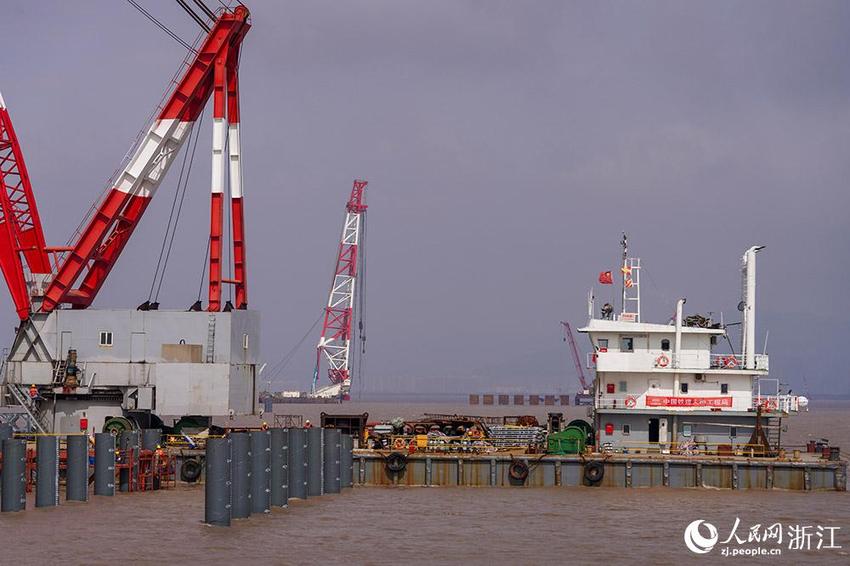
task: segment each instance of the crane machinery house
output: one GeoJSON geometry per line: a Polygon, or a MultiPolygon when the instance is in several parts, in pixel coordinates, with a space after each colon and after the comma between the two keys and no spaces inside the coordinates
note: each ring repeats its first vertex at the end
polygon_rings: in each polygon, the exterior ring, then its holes
{"type": "MultiPolygon", "coordinates": [[[[239,117],[239,53],[250,24],[248,9],[240,4],[197,19],[204,31],[185,58],[148,127],[140,135],[103,194],[66,247],[47,247],[23,153],[4,102],[0,98],[0,205],[0,265],[21,322],[0,374],[0,404],[21,406],[35,431],[65,433],[79,431],[82,422],[100,430],[109,416],[135,427],[160,426],[160,417],[211,416],[255,413],[260,314],[248,309],[239,117]],[[208,276],[208,300],[206,306],[199,300],[186,310],[160,310],[156,295],[132,309],[97,310],[90,307],[177,156],[196,140],[202,129],[195,126],[212,97],[213,131],[209,249],[205,259],[208,276]],[[226,239],[223,228],[228,214],[233,233],[226,239]],[[232,300],[224,301],[222,289],[229,287],[232,300]],[[229,255],[223,253],[223,243],[233,242],[229,255]]],[[[187,307],[197,297],[186,298],[187,307]]]]}
{"type": "Polygon", "coordinates": [[[643,322],[640,309],[640,259],[628,256],[625,236],[623,246],[621,313],[615,314],[607,303],[600,317],[595,316],[592,294],[588,303],[589,323],[578,331],[587,334],[593,347],[586,364],[595,371],[593,416],[597,445],[601,451],[632,453],[743,455],[774,455],[779,448],[782,419],[806,407],[808,399],[783,393],[777,379],[768,378],[768,355],[755,352],[755,276],[756,254],[762,247],[756,246],[747,250],[742,259],[743,291],[739,309],[743,315],[741,349],[737,352],[717,353],[727,342],[725,327],[698,315],[683,318],[684,299],[678,300],[674,320],[666,324],[643,322]]]}

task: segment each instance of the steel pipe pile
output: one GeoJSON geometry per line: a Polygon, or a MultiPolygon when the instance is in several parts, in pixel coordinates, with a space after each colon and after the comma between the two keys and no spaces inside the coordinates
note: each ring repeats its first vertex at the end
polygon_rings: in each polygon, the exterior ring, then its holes
{"type": "Polygon", "coordinates": [[[270,511],[271,473],[271,433],[267,430],[264,431],[254,431],[250,433],[251,447],[251,489],[252,513],[266,513],[270,511]]]}
{"type": "Polygon", "coordinates": [[[340,473],[340,465],[341,435],[339,429],[325,429],[323,436],[323,492],[330,494],[340,493],[341,488],[340,473]]]}
{"type": "Polygon", "coordinates": [[[318,428],[311,428],[307,430],[307,491],[309,496],[320,496],[324,494],[323,475],[323,451],[324,429],[318,428]]]}
{"type": "Polygon", "coordinates": [[[36,507],[44,507],[55,506],[59,504],[59,438],[55,436],[38,436],[36,444],[37,465],[36,490],[36,507]]]}
{"type": "Polygon", "coordinates": [[[232,519],[248,518],[252,513],[269,513],[271,507],[287,507],[289,498],[306,498],[308,493],[308,455],[310,451],[310,438],[315,461],[318,446],[318,465],[310,468],[310,473],[318,477],[326,493],[339,493],[343,487],[351,487],[353,480],[353,440],[349,435],[342,435],[338,429],[275,429],[267,431],[254,431],[250,433],[231,433],[228,437],[208,439],[206,447],[205,523],[215,526],[230,526],[232,519]],[[347,467],[347,474],[343,472],[343,461],[347,467]]]}
{"type": "Polygon", "coordinates": [[[115,437],[110,433],[95,433],[95,466],[94,495],[113,496],[115,492],[115,437]]]}
{"type": "Polygon", "coordinates": [[[89,467],[88,440],[87,436],[83,434],[71,435],[67,436],[66,479],[66,500],[71,501],[88,501],[88,479],[89,467]]]}
{"type": "Polygon", "coordinates": [[[307,430],[302,428],[291,428],[289,431],[289,459],[288,470],[290,479],[289,484],[289,495],[291,498],[306,499],[308,496],[307,485],[307,430]]]}
{"type": "Polygon", "coordinates": [[[271,462],[270,487],[270,505],[277,507],[286,507],[289,496],[289,474],[288,470],[289,448],[289,439],[290,433],[289,429],[275,428],[271,430],[270,442],[271,462]]]}
{"type": "Polygon", "coordinates": [[[2,441],[3,449],[3,462],[2,477],[0,481],[2,485],[2,494],[0,494],[0,512],[15,512],[24,510],[26,505],[26,496],[25,492],[26,486],[25,470],[26,466],[26,441],[9,438],[2,441]]]}

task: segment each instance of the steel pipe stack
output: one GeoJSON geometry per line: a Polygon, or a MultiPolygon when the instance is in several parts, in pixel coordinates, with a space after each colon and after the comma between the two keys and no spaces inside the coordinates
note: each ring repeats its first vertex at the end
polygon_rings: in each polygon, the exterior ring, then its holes
{"type": "Polygon", "coordinates": [[[115,492],[115,437],[108,433],[95,433],[95,486],[94,491],[95,495],[113,496],[115,492]]]}
{"type": "Polygon", "coordinates": [[[88,472],[89,468],[88,449],[88,437],[84,434],[77,435],[68,435],[67,440],[66,483],[66,500],[71,501],[87,501],[88,497],[88,472]]]}
{"type": "Polygon", "coordinates": [[[340,472],[340,483],[342,488],[348,488],[353,486],[353,437],[344,433],[341,437],[340,472]]]}
{"type": "Polygon", "coordinates": [[[249,435],[245,433],[234,433],[230,435],[232,443],[231,448],[232,453],[231,460],[231,517],[236,519],[249,517],[252,509],[251,498],[251,444],[249,435]]]}
{"type": "Polygon", "coordinates": [[[271,433],[267,430],[250,432],[251,448],[251,489],[252,513],[266,513],[270,512],[271,472],[271,433]]]}
{"type": "Polygon", "coordinates": [[[324,430],[323,459],[323,492],[329,494],[338,494],[341,490],[340,467],[341,435],[339,429],[330,428],[324,430]]]}
{"type": "Polygon", "coordinates": [[[320,496],[324,493],[323,476],[323,452],[324,430],[320,428],[311,428],[307,430],[307,491],[309,496],[320,496]]]}
{"type": "Polygon", "coordinates": [[[55,506],[59,504],[59,440],[57,436],[38,436],[36,442],[36,467],[37,471],[35,507],[44,507],[55,506]]]}
{"type": "Polygon", "coordinates": [[[306,499],[308,496],[307,485],[307,430],[302,428],[291,428],[289,431],[289,461],[288,465],[289,477],[289,496],[293,498],[306,499]]]}
{"type": "Polygon", "coordinates": [[[288,482],[289,482],[288,461],[289,429],[275,428],[271,430],[270,442],[271,444],[271,466],[270,489],[270,505],[278,507],[286,507],[288,502],[289,495],[288,482]]]}
{"type": "Polygon", "coordinates": [[[1,480],[2,486],[2,494],[0,494],[0,512],[15,512],[24,510],[26,505],[26,496],[25,492],[26,486],[25,472],[26,458],[26,441],[8,438],[2,441],[3,449],[3,467],[1,480]]]}
{"type": "Polygon", "coordinates": [[[217,526],[230,526],[231,522],[231,458],[232,440],[228,438],[212,438],[207,440],[205,464],[206,468],[205,481],[205,523],[217,526]]]}

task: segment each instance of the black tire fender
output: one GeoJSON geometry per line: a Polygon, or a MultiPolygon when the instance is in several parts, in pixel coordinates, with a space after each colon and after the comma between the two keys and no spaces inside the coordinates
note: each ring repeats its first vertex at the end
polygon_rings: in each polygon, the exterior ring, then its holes
{"type": "Polygon", "coordinates": [[[597,484],[603,479],[605,470],[604,465],[601,461],[595,460],[585,462],[584,469],[584,477],[587,482],[591,484],[597,484]]]}
{"type": "Polygon", "coordinates": [[[407,463],[407,456],[400,452],[392,452],[387,456],[386,461],[386,466],[387,470],[391,472],[396,473],[403,471],[406,467],[407,463]]]}
{"type": "Polygon", "coordinates": [[[202,463],[197,459],[191,458],[183,461],[180,470],[180,474],[181,480],[187,483],[193,483],[199,480],[203,468],[202,463]]]}
{"type": "Polygon", "coordinates": [[[529,466],[525,461],[521,460],[512,460],[508,470],[509,475],[512,479],[523,482],[526,480],[529,474],[529,466]]]}

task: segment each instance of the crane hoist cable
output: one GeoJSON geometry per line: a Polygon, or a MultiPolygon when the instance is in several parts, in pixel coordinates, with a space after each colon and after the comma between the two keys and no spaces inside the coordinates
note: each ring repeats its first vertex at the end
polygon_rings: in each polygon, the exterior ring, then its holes
{"type": "Polygon", "coordinates": [[[127,0],[129,3],[153,23],[189,51],[196,53],[195,49],[186,42],[175,33],[157,19],[134,0],[127,0]]]}
{"type": "MultiPolygon", "coordinates": [[[[180,195],[172,229],[165,255],[159,280],[154,297],[154,301],[158,301],[159,294],[162,286],[166,270],[170,257],[179,221],[181,214],[188,185],[190,178],[203,120],[203,114],[199,118],[197,131],[188,160],[188,165],[185,178],[183,178],[183,172],[181,167],[180,179],[183,179],[182,190],[180,187],[180,180],[178,180],[178,190],[175,194],[175,201],[178,193],[180,195]]],[[[168,238],[168,230],[164,236],[168,238]]],[[[172,212],[174,205],[174,200],[172,203],[172,212]]],[[[186,155],[184,153],[184,165],[186,155]]],[[[164,238],[163,244],[166,242],[164,238]]]]}
{"type": "MultiPolygon", "coordinates": [[[[149,302],[154,296],[154,292],[157,287],[160,271],[171,231],[175,213],[177,210],[177,205],[181,192],[185,187],[183,182],[186,166],[189,156],[191,143],[186,145],[183,151],[183,157],[179,174],[171,205],[166,227],[163,233],[163,238],[148,297],[149,302]]],[[[193,123],[189,132],[190,137],[196,131],[193,123]]]]}

